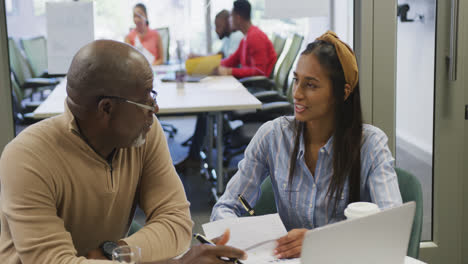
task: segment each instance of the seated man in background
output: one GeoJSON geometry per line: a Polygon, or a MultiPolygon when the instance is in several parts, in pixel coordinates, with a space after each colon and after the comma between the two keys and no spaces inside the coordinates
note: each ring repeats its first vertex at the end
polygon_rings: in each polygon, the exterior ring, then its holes
{"type": "Polygon", "coordinates": [[[220,40],[222,40],[222,44],[221,48],[219,52],[222,56],[224,58],[228,57],[236,51],[241,41],[244,36],[240,30],[232,30],[229,20],[230,16],[229,11],[223,10],[217,14],[215,18],[215,30],[220,40]]]}
{"type": "Polygon", "coordinates": [[[231,14],[233,30],[240,30],[245,36],[240,43],[235,53],[223,60],[215,72],[220,75],[232,75],[237,78],[241,78],[258,75],[269,76],[277,59],[277,55],[271,42],[265,33],[251,23],[251,4],[246,0],[236,0],[233,4],[233,8],[231,14]]]}
{"type": "MultiPolygon", "coordinates": [[[[215,17],[214,24],[215,22],[215,31],[219,38],[222,42],[222,45],[220,49],[217,54],[219,54],[224,58],[228,57],[236,51],[241,41],[244,36],[240,30],[233,31],[229,20],[230,16],[229,11],[225,10],[221,10],[215,17]]],[[[194,54],[190,54],[189,58],[199,57],[204,55],[194,54]]]]}
{"type": "MultiPolygon", "coordinates": [[[[236,51],[243,36],[242,32],[238,31],[232,31],[229,19],[230,15],[228,10],[222,10],[215,16],[215,30],[218,36],[222,41],[223,43],[219,52],[218,53],[225,57],[229,56],[236,51]]],[[[200,167],[200,153],[206,132],[207,120],[206,114],[198,114],[194,135],[182,145],[191,143],[187,158],[177,164],[176,167],[179,172],[183,172],[188,167],[200,167]]],[[[196,57],[200,55],[192,55],[189,57],[196,57]]]]}
{"type": "MultiPolygon", "coordinates": [[[[153,73],[149,64],[141,53],[127,44],[108,40],[100,40],[91,43],[80,49],[73,59],[67,75],[67,96],[64,114],[36,123],[26,129],[6,146],[0,159],[1,207],[0,259],[2,263],[62,263],[111,263],[93,259],[110,259],[112,250],[119,245],[137,246],[142,248],[142,262],[157,261],[171,258],[185,251],[190,246],[192,222],[190,218],[189,207],[182,184],[173,167],[164,133],[154,114],[158,111],[153,84],[153,73]],[[146,214],[146,226],[129,237],[125,238],[137,204],[146,214]]],[[[204,259],[216,259],[221,256],[238,258],[244,256],[244,252],[229,246],[194,246],[180,260],[170,260],[157,263],[196,263],[204,259]]]]}

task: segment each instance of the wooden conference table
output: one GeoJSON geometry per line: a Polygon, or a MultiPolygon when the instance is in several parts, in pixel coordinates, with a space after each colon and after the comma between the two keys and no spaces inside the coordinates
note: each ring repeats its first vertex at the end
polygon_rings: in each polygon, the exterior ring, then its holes
{"type": "MultiPolygon", "coordinates": [[[[216,117],[217,131],[216,144],[217,153],[215,169],[216,167],[216,190],[213,190],[215,196],[224,193],[223,151],[223,112],[227,111],[253,109],[257,109],[261,108],[261,102],[251,94],[247,90],[238,80],[231,76],[210,76],[203,79],[199,82],[188,82],[184,83],[183,88],[178,88],[176,82],[161,82],[159,78],[155,78],[154,84],[154,88],[158,93],[158,102],[159,110],[158,114],[191,114],[204,112],[212,114],[216,117]]],[[[42,119],[58,115],[64,112],[64,106],[66,95],[66,79],[63,79],[48,97],[33,113],[33,119],[42,119]]],[[[164,66],[152,68],[156,73],[168,70],[164,66]]],[[[212,163],[211,154],[211,144],[208,144],[208,162],[212,163]]],[[[213,138],[213,130],[208,130],[209,136],[213,138]]],[[[210,128],[214,127],[210,124],[210,128]]]]}

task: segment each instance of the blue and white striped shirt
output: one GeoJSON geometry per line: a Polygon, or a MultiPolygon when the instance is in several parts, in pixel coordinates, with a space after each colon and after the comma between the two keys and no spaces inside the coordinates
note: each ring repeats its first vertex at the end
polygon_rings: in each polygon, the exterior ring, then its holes
{"type": "MultiPolygon", "coordinates": [[[[229,182],[225,192],[212,210],[211,221],[224,218],[241,216],[245,211],[236,196],[241,193],[251,206],[255,205],[261,193],[261,184],[266,177],[271,178],[276,205],[279,214],[287,230],[298,228],[312,229],[318,227],[344,219],[344,210],[348,203],[349,186],[347,180],[344,187],[343,194],[338,202],[336,216],[332,218],[333,199],[328,207],[327,193],[333,170],[332,159],[333,155],[332,142],[333,137],[320,149],[314,175],[310,171],[306,164],[304,154],[305,147],[303,137],[301,137],[294,177],[291,187],[288,186],[289,165],[291,152],[294,146],[294,140],[293,117],[280,117],[263,125],[258,131],[245,151],[245,157],[239,164],[239,170],[229,182]]],[[[361,201],[375,202],[382,209],[397,206],[403,204],[394,167],[394,160],[387,145],[388,140],[384,132],[378,128],[371,125],[363,124],[363,143],[361,149],[361,174],[360,195],[361,201]]]]}

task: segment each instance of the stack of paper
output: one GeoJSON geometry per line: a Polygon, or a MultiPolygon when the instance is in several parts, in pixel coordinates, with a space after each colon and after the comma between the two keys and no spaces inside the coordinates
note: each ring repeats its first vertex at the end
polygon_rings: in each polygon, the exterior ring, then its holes
{"type": "Polygon", "coordinates": [[[300,259],[280,260],[276,259],[273,252],[277,244],[275,240],[287,234],[287,232],[278,214],[267,215],[250,217],[234,218],[225,219],[213,222],[207,223],[202,226],[207,237],[211,239],[220,236],[226,229],[230,229],[231,235],[227,245],[241,249],[247,252],[248,256],[248,260],[242,261],[246,264],[253,263],[259,264],[264,263],[274,263],[278,262],[285,263],[300,263],[300,259]]]}
{"type": "Polygon", "coordinates": [[[221,55],[211,55],[213,56],[208,56],[198,57],[186,60],[185,65],[186,70],[187,74],[192,75],[208,75],[212,74],[213,70],[220,65],[221,57],[221,55]]]}

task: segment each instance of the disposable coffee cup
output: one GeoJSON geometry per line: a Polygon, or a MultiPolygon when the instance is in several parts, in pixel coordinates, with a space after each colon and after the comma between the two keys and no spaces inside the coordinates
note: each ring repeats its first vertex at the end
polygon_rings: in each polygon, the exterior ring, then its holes
{"type": "Polygon", "coordinates": [[[346,209],[345,208],[344,213],[347,219],[354,219],[366,216],[380,212],[380,210],[378,206],[374,203],[366,202],[356,202],[348,205],[346,209]]]}

